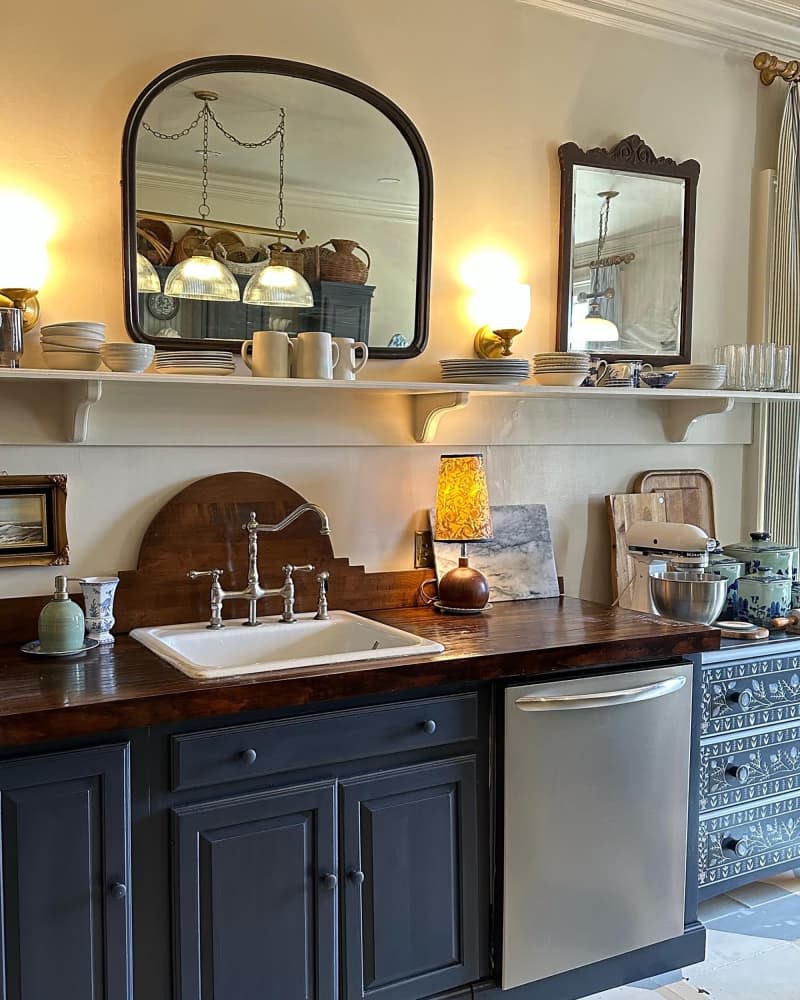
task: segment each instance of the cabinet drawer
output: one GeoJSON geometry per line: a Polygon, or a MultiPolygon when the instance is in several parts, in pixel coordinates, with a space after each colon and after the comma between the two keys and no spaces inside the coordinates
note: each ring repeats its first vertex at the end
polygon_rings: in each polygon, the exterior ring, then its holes
{"type": "Polygon", "coordinates": [[[795,720],[800,721],[800,655],[787,655],[775,657],[765,657],[748,661],[706,665],[703,669],[702,735],[720,735],[739,732],[750,728],[795,720]]]}
{"type": "Polygon", "coordinates": [[[478,734],[478,700],[476,692],[433,699],[424,699],[379,706],[311,715],[244,726],[237,726],[172,737],[172,787],[174,791],[196,788],[370,756],[423,749],[476,738],[478,734]]]}
{"type": "Polygon", "coordinates": [[[736,810],[725,811],[702,818],[700,824],[699,861],[699,885],[700,889],[763,870],[775,865],[789,863],[800,859],[800,797],[795,795],[736,810]]]}
{"type": "Polygon", "coordinates": [[[749,731],[720,740],[708,741],[701,746],[700,810],[705,811],[744,805],[754,800],[800,791],[800,723],[787,723],[768,731],[749,731]]]}

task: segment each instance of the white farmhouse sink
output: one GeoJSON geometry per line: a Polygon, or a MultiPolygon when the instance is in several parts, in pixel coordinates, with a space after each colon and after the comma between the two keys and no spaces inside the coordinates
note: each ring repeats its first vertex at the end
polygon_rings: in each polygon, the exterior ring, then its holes
{"type": "Polygon", "coordinates": [[[364,660],[377,660],[392,657],[441,653],[444,648],[441,644],[347,612],[333,611],[329,620],[316,621],[312,614],[300,615],[293,624],[270,620],[257,627],[250,627],[235,623],[226,623],[222,629],[212,630],[202,623],[135,629],[130,635],[177,669],[194,678],[205,679],[364,660]]]}

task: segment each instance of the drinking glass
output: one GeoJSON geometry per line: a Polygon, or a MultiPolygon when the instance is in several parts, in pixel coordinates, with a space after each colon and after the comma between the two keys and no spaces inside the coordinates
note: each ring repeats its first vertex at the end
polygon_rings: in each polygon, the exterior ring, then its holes
{"type": "Polygon", "coordinates": [[[761,343],[749,346],[749,374],[750,388],[757,391],[769,391],[775,387],[776,379],[776,345],[772,343],[761,343]]]}
{"type": "Polygon", "coordinates": [[[789,391],[792,383],[792,350],[791,345],[776,345],[775,389],[778,391],[789,391]]]}
{"type": "Polygon", "coordinates": [[[22,310],[15,308],[0,308],[0,367],[11,368],[19,368],[19,361],[23,353],[23,331],[22,310]]]}

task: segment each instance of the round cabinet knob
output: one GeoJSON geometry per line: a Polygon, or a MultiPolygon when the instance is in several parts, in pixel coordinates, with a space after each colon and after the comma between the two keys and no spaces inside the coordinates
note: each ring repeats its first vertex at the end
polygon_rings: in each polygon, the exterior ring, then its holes
{"type": "Polygon", "coordinates": [[[421,727],[424,732],[429,735],[435,733],[437,728],[436,723],[433,719],[422,721],[421,727]]]}
{"type": "Polygon", "coordinates": [[[253,764],[257,758],[257,753],[255,749],[250,748],[242,751],[240,754],[240,758],[243,763],[249,765],[253,764]]]}
{"type": "Polygon", "coordinates": [[[363,871],[359,870],[351,870],[348,875],[349,879],[355,884],[360,886],[364,881],[365,877],[363,871]]]}
{"type": "Polygon", "coordinates": [[[739,858],[747,857],[749,853],[749,845],[743,838],[727,837],[722,840],[722,850],[739,858]]]}
{"type": "Polygon", "coordinates": [[[338,881],[336,875],[332,873],[328,873],[323,875],[321,880],[324,887],[329,890],[333,890],[337,887],[338,881]]]}
{"type": "Polygon", "coordinates": [[[747,784],[750,774],[749,765],[743,764],[741,765],[731,765],[726,768],[726,775],[729,781],[738,784],[747,784]]]}
{"type": "Polygon", "coordinates": [[[113,899],[124,899],[127,894],[127,888],[125,884],[117,882],[112,884],[110,888],[110,894],[113,899]]]}
{"type": "Polygon", "coordinates": [[[747,712],[750,708],[752,700],[752,696],[750,690],[736,691],[729,691],[726,697],[727,702],[733,706],[737,706],[743,711],[747,712]]]}

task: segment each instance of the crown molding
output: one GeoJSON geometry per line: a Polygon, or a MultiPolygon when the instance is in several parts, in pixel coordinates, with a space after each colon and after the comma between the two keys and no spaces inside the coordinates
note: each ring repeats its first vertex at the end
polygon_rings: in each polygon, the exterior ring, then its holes
{"type": "Polygon", "coordinates": [[[522,4],[558,12],[608,26],[635,32],[644,35],[699,47],[737,52],[752,59],[758,51],[767,50],[786,59],[800,56],[800,20],[796,3],[785,0],[671,0],[669,7],[655,0],[517,0],[522,4]]]}
{"type": "MultiPolygon", "coordinates": [[[[418,206],[348,194],[338,191],[293,187],[287,193],[287,201],[291,201],[292,210],[322,210],[352,216],[372,217],[418,223],[418,206]]],[[[277,204],[277,185],[242,177],[214,177],[210,193],[210,201],[216,195],[243,207],[249,223],[254,205],[277,204]]],[[[136,183],[142,201],[146,200],[146,192],[178,191],[184,194],[198,189],[198,171],[175,166],[165,167],[160,165],[140,163],[137,167],[136,183]]],[[[271,219],[263,225],[273,225],[271,219]]]]}

